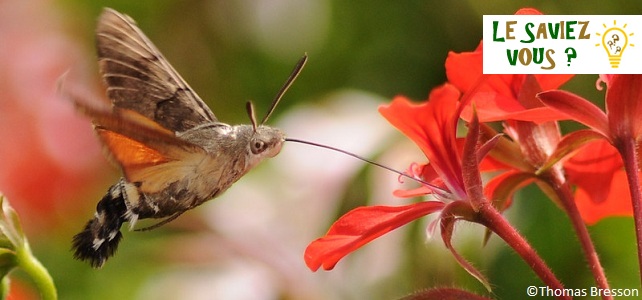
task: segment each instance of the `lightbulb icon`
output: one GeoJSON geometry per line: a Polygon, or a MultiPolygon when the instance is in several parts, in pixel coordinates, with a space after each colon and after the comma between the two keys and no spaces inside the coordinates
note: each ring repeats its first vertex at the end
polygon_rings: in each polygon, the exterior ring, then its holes
{"type": "MultiPolygon", "coordinates": [[[[597,35],[602,37],[601,44],[596,44],[596,46],[602,45],[606,52],[609,58],[610,63],[612,68],[618,68],[622,57],[622,55],[627,46],[635,46],[629,43],[629,36],[633,35],[633,33],[628,35],[624,30],[627,26],[627,23],[621,28],[616,26],[616,21],[614,21],[612,27],[606,29],[606,30],[603,34],[597,33],[597,35]]],[[[606,24],[603,24],[604,28],[606,28],[606,24]]]]}

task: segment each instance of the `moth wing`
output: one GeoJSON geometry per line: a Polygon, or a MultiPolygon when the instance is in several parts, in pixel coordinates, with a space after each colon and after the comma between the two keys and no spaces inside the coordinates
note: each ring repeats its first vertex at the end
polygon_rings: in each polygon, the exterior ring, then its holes
{"type": "Polygon", "coordinates": [[[101,140],[111,159],[121,167],[126,179],[133,183],[140,183],[139,189],[143,192],[150,193],[158,192],[171,183],[183,179],[187,175],[195,172],[197,165],[208,155],[203,148],[178,137],[174,133],[159,124],[135,111],[125,109],[111,108],[101,103],[88,103],[72,92],[68,90],[64,95],[72,101],[78,111],[92,119],[97,135],[101,140]]]}
{"type": "Polygon", "coordinates": [[[170,184],[181,180],[190,174],[194,173],[199,162],[204,158],[206,154],[196,148],[187,148],[172,144],[165,144],[155,143],[150,145],[113,131],[98,127],[96,131],[109,153],[111,158],[117,162],[122,168],[125,177],[129,182],[137,183],[140,191],[146,193],[155,193],[163,190],[170,184]]]}
{"type": "Polygon", "coordinates": [[[96,33],[100,72],[107,87],[108,96],[116,107],[123,108],[135,111],[169,129],[176,132],[182,132],[200,124],[213,122],[217,122],[215,115],[174,69],[154,45],[137,26],[132,19],[111,9],[105,8],[99,19],[96,33]]]}
{"type": "Polygon", "coordinates": [[[100,128],[110,130],[147,145],[172,145],[189,148],[200,148],[200,147],[177,137],[175,133],[149,118],[135,111],[116,107],[110,107],[101,102],[96,101],[92,102],[83,100],[84,97],[73,90],[67,90],[60,87],[63,97],[68,98],[74,105],[77,111],[91,119],[96,129],[100,128]]]}

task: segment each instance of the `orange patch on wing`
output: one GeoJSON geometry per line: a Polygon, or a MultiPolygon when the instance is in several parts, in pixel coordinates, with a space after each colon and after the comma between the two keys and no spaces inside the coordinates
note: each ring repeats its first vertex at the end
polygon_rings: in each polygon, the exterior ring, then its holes
{"type": "Polygon", "coordinates": [[[97,133],[107,148],[108,148],[111,155],[122,167],[124,172],[128,173],[167,162],[171,160],[156,150],[149,147],[144,144],[112,131],[101,129],[96,129],[97,133]]]}

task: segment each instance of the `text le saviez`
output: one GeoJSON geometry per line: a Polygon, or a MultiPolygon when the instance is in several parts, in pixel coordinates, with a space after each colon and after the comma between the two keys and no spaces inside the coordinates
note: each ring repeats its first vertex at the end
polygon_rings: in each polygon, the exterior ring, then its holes
{"type": "MultiPolygon", "coordinates": [[[[526,35],[528,35],[528,39],[519,40],[520,43],[529,44],[539,39],[556,39],[575,40],[590,39],[590,34],[586,32],[590,21],[562,21],[554,23],[546,22],[537,24],[530,22],[526,23],[524,27],[526,35]]],[[[553,58],[554,50],[541,47],[537,47],[525,48],[518,49],[507,49],[506,51],[508,60],[511,66],[515,66],[518,60],[522,65],[527,66],[532,63],[542,65],[541,69],[552,69],[556,66],[553,58]],[[545,58],[548,66],[543,65],[545,58]]],[[[514,28],[518,21],[505,21],[505,37],[499,37],[498,33],[500,21],[493,21],[493,42],[504,42],[515,39],[514,28]]]]}

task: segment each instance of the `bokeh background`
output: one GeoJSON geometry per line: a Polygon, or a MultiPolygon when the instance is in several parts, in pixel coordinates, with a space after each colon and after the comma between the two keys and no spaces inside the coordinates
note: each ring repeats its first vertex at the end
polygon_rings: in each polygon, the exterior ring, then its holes
{"type": "MultiPolygon", "coordinates": [[[[75,114],[70,104],[56,96],[57,80],[67,71],[66,83],[98,99],[105,96],[97,72],[93,33],[96,19],[103,7],[111,7],[131,16],[221,120],[233,124],[248,122],[243,103],[251,98],[261,116],[299,57],[306,51],[310,58],[307,67],[285,97],[270,123],[293,137],[329,144],[369,157],[400,170],[412,162],[425,160],[418,149],[382,119],[375,109],[399,93],[422,102],[432,88],[445,82],[444,61],[449,51],[473,51],[481,39],[483,14],[512,14],[521,7],[535,7],[547,14],[642,14],[642,3],[631,1],[448,1],[324,0],[158,1],[0,0],[0,188],[20,214],[34,251],[54,277],[61,299],[394,299],[420,289],[438,286],[459,287],[484,294],[483,287],[458,266],[439,239],[427,240],[424,219],[376,240],[339,263],[334,270],[313,273],[305,267],[302,256],[307,243],[322,235],[339,215],[359,205],[408,203],[390,194],[399,184],[396,176],[335,153],[298,144],[286,144],[281,154],[244,177],[223,196],[181,216],[178,220],[151,232],[127,232],[116,256],[99,271],[71,258],[70,239],[93,214],[96,203],[120,173],[104,159],[89,122],[75,114]]],[[[534,187],[521,192],[507,216],[540,253],[569,288],[589,288],[595,285],[582,257],[579,246],[564,215],[534,187]]],[[[460,224],[455,235],[455,246],[490,278],[497,299],[522,299],[529,285],[543,285],[524,263],[496,237],[482,248],[483,230],[476,225],[460,224]]],[[[613,288],[639,288],[632,223],[630,218],[609,218],[589,227],[613,288]]],[[[597,76],[577,76],[565,87],[601,104],[604,95],[593,87],[597,76]]],[[[13,273],[14,299],[38,299],[28,279],[18,271],[13,273]]]]}

